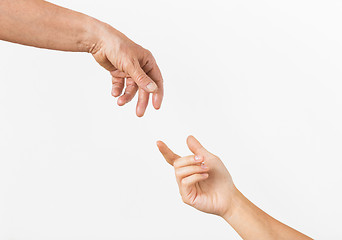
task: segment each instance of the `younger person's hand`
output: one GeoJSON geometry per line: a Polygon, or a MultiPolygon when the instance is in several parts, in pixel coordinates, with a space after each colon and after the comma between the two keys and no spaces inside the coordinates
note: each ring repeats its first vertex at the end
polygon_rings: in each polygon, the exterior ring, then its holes
{"type": "Polygon", "coordinates": [[[181,157],[171,151],[163,141],[158,141],[157,145],[160,151],[168,163],[174,166],[176,178],[183,201],[187,204],[194,207],[199,210],[204,212],[218,215],[223,217],[231,214],[232,205],[234,196],[238,192],[232,180],[231,176],[220,159],[216,156],[206,150],[192,135],[187,138],[187,144],[190,150],[194,155],[183,157],[181,157]]]}
{"type": "Polygon", "coordinates": [[[204,212],[218,215],[224,218],[244,240],[253,240],[257,239],[270,240],[278,239],[281,240],[295,239],[302,240],[310,240],[311,238],[280,222],[264,212],[247,199],[235,186],[229,173],[220,159],[206,150],[194,137],[189,136],[187,140],[187,144],[193,155],[182,157],[174,153],[164,143],[158,140],[157,145],[160,151],[168,163],[174,166],[177,181],[182,198],[185,203],[199,210],[204,212]]]}

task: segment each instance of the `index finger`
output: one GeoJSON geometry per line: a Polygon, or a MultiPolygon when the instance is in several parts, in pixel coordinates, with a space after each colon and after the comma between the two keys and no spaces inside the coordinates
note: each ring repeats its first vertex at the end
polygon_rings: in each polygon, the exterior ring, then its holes
{"type": "Polygon", "coordinates": [[[180,156],[176,154],[171,150],[168,147],[165,143],[161,141],[157,141],[157,146],[159,150],[162,154],[165,159],[169,164],[173,166],[175,160],[179,158],[180,158],[180,156]]]}

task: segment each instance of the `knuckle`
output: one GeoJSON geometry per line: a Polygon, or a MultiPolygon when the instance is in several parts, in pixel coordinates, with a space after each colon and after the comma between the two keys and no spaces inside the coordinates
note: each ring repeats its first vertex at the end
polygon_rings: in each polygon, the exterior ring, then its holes
{"type": "Polygon", "coordinates": [[[152,56],[152,52],[150,50],[146,49],[144,50],[146,50],[146,54],[149,56],[152,56]]]}
{"type": "Polygon", "coordinates": [[[142,83],[146,81],[146,75],[142,73],[138,73],[136,76],[136,82],[139,83],[137,84],[142,83]]]}
{"type": "Polygon", "coordinates": [[[155,59],[151,51],[150,51],[146,49],[146,58],[152,63],[156,62],[155,61],[155,59]]]}
{"type": "Polygon", "coordinates": [[[114,81],[113,83],[113,87],[117,88],[118,87],[122,87],[125,85],[123,83],[118,81],[114,81]]]}
{"type": "Polygon", "coordinates": [[[126,74],[125,73],[121,71],[116,69],[117,70],[112,71],[111,73],[112,77],[117,78],[125,78],[126,76],[126,74]]]}
{"type": "Polygon", "coordinates": [[[127,103],[131,102],[132,98],[133,97],[129,97],[126,99],[126,103],[127,103]]]}
{"type": "Polygon", "coordinates": [[[115,66],[115,67],[121,71],[124,71],[125,68],[127,68],[126,63],[127,65],[126,60],[125,62],[122,58],[118,58],[116,63],[115,66]]]}
{"type": "Polygon", "coordinates": [[[147,68],[149,72],[150,71],[156,63],[155,58],[154,58],[152,53],[149,50],[145,49],[144,48],[142,63],[143,61],[143,65],[146,70],[147,68]]]}
{"type": "Polygon", "coordinates": [[[154,57],[152,56],[150,57],[148,57],[147,60],[147,64],[146,64],[148,69],[151,70],[155,67],[156,63],[156,61],[154,57]]]}
{"type": "Polygon", "coordinates": [[[180,177],[181,173],[180,169],[175,169],[175,175],[178,179],[180,177]]]}
{"type": "Polygon", "coordinates": [[[126,81],[126,85],[129,86],[135,87],[136,85],[136,84],[132,78],[128,78],[126,81]]]}
{"type": "Polygon", "coordinates": [[[118,68],[122,71],[126,72],[133,68],[133,70],[136,64],[135,62],[136,62],[135,58],[128,55],[123,57],[122,57],[118,59],[118,68]]]}
{"type": "Polygon", "coordinates": [[[148,57],[153,57],[153,56],[150,50],[146,49],[144,49],[145,51],[145,56],[148,57]]]}

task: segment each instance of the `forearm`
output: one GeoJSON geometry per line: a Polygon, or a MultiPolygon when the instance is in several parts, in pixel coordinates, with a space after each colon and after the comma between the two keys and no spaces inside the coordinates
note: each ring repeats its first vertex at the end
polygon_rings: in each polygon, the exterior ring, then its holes
{"type": "Polygon", "coordinates": [[[223,217],[237,232],[244,240],[254,240],[258,239],[269,240],[273,240],[277,239],[282,240],[292,240],[296,239],[301,240],[307,240],[311,239],[303,234],[276,220],[264,212],[247,199],[244,195],[237,190],[232,203],[233,209],[230,213],[223,217]]]}
{"type": "Polygon", "coordinates": [[[3,40],[26,45],[57,50],[84,52],[89,52],[95,47],[99,40],[97,39],[99,27],[103,24],[95,19],[88,16],[53,4],[42,0],[0,0],[0,39],[3,40]]]}

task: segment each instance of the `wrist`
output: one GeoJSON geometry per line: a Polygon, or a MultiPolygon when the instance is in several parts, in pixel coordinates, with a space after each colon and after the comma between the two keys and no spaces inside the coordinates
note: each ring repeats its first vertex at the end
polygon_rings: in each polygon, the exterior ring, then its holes
{"type": "Polygon", "coordinates": [[[231,196],[229,204],[229,206],[225,212],[221,215],[222,218],[229,223],[232,218],[234,218],[234,216],[238,215],[238,212],[242,205],[244,201],[244,197],[245,198],[241,192],[234,186],[233,190],[231,192],[231,196]]]}
{"type": "Polygon", "coordinates": [[[87,21],[86,32],[83,37],[82,42],[82,47],[84,51],[93,54],[93,55],[106,45],[110,45],[112,47],[119,46],[127,37],[119,31],[114,28],[110,25],[106,23],[100,21],[94,18],[89,17],[87,21]]]}
{"type": "Polygon", "coordinates": [[[83,32],[80,36],[79,44],[79,48],[80,52],[96,53],[101,47],[102,44],[101,35],[104,30],[106,24],[94,18],[87,16],[85,16],[84,23],[84,28],[83,32]]]}

